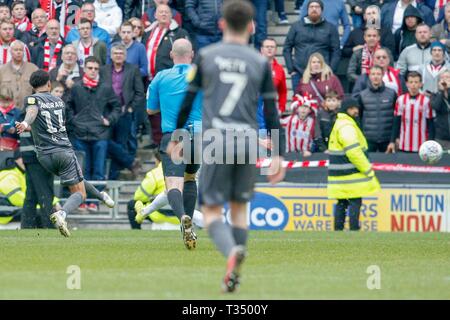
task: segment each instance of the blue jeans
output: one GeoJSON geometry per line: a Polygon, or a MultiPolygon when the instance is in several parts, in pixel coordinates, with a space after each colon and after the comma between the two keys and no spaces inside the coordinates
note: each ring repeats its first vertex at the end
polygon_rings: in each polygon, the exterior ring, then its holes
{"type": "Polygon", "coordinates": [[[102,140],[90,141],[75,139],[74,144],[74,149],[84,152],[84,168],[83,172],[85,180],[105,180],[105,167],[108,144],[108,140],[102,140]]]}
{"type": "Polygon", "coordinates": [[[197,33],[196,37],[197,51],[201,49],[202,48],[214,43],[221,41],[222,37],[222,35],[198,35],[197,33]]]}
{"type": "Polygon", "coordinates": [[[256,10],[255,16],[256,30],[255,29],[254,44],[256,49],[259,50],[263,41],[267,38],[267,16],[268,0],[252,0],[256,10]]]}

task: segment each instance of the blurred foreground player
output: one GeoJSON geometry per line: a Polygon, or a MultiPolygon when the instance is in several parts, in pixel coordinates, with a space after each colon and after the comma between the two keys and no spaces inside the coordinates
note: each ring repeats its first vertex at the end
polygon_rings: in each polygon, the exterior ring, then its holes
{"type": "MultiPolygon", "coordinates": [[[[271,68],[266,58],[247,45],[253,28],[252,20],[254,15],[254,8],[249,2],[232,0],[225,3],[223,7],[223,17],[220,21],[220,26],[223,31],[223,42],[206,47],[199,52],[191,77],[191,82],[178,119],[177,128],[183,128],[190,113],[195,96],[199,90],[203,90],[202,129],[204,138],[206,133],[219,134],[218,138],[227,143],[226,149],[231,152],[226,157],[231,162],[223,162],[224,158],[220,159],[221,163],[206,161],[207,145],[203,144],[203,159],[199,182],[199,199],[209,234],[218,249],[228,260],[222,288],[226,292],[234,292],[239,283],[240,269],[246,255],[247,229],[247,204],[253,195],[257,170],[255,164],[248,160],[251,156],[248,145],[257,145],[257,138],[243,147],[234,145],[235,138],[226,140],[226,135],[231,133],[238,137],[258,131],[257,112],[258,95],[264,98],[264,113],[266,126],[272,133],[273,156],[268,178],[271,183],[280,182],[284,177],[285,172],[282,166],[282,157],[277,154],[277,150],[282,153],[284,148],[284,132],[281,128],[275,103],[276,92],[273,85],[271,68]],[[230,202],[232,227],[223,222],[222,208],[226,202],[230,202]],[[238,162],[242,157],[246,158],[244,162],[238,162]],[[280,139],[275,138],[278,132],[280,139]],[[227,149],[231,143],[231,150],[227,149]]],[[[176,148],[177,142],[171,142],[172,151],[176,148]]]]}
{"type": "Polygon", "coordinates": [[[84,180],[81,170],[71,144],[68,138],[65,125],[66,121],[66,107],[64,102],[59,98],[51,95],[51,86],[49,74],[45,71],[41,70],[37,70],[31,76],[29,81],[35,93],[33,95],[26,97],[25,102],[26,113],[24,121],[15,123],[19,134],[20,134],[31,127],[32,136],[35,143],[37,158],[41,165],[47,170],[61,178],[61,184],[68,187],[71,194],[65,203],[62,209],[50,215],[50,219],[55,225],[63,236],[69,237],[70,233],[65,220],[66,216],[80,206],[86,200],[86,192],[91,196],[102,201],[111,209],[114,205],[114,201],[104,192],[100,192],[92,185],[84,180]]]}

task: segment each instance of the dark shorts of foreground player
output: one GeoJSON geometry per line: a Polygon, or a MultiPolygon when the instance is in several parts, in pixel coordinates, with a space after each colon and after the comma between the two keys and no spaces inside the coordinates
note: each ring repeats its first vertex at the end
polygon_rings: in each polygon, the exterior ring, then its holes
{"type": "Polygon", "coordinates": [[[174,163],[170,155],[166,153],[167,146],[171,140],[172,133],[164,133],[164,134],[161,140],[160,147],[160,151],[164,177],[184,177],[184,173],[190,174],[194,174],[198,171],[200,167],[200,163],[195,163],[194,158],[194,152],[199,151],[195,149],[194,143],[191,143],[191,158],[189,163],[179,163],[181,164],[174,163]]]}
{"type": "Polygon", "coordinates": [[[65,186],[71,186],[83,181],[84,179],[81,168],[79,164],[75,154],[73,150],[66,150],[49,154],[38,154],[37,158],[42,166],[47,170],[55,175],[60,177],[61,184],[65,186]]]}

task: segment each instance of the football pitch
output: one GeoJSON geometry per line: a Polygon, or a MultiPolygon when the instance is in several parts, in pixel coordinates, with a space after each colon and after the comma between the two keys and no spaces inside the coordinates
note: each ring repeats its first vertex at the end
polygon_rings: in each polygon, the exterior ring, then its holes
{"type": "Polygon", "coordinates": [[[243,269],[242,284],[238,292],[232,295],[220,293],[220,282],[225,272],[225,259],[216,251],[204,230],[198,231],[199,239],[197,250],[190,252],[185,249],[178,231],[88,230],[72,231],[72,238],[62,238],[56,230],[18,230],[0,232],[0,299],[344,299],[450,299],[450,234],[438,233],[389,233],[273,232],[253,231],[249,237],[249,254],[243,269]]]}

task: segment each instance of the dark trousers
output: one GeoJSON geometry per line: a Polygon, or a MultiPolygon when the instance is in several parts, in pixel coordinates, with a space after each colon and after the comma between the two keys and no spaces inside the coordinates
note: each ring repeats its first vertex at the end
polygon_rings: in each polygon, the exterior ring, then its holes
{"type": "Polygon", "coordinates": [[[21,219],[21,228],[53,228],[53,225],[50,220],[49,217],[52,212],[53,205],[52,205],[54,194],[54,176],[46,170],[37,162],[35,163],[29,163],[25,164],[26,170],[26,184],[27,186],[25,199],[21,219]],[[39,203],[40,209],[35,208],[39,203]]]}
{"type": "Polygon", "coordinates": [[[384,152],[386,151],[389,144],[389,140],[388,142],[375,142],[367,141],[368,143],[368,152],[384,152]]]}
{"type": "Polygon", "coordinates": [[[132,230],[133,229],[141,229],[141,224],[138,224],[135,220],[136,213],[134,209],[134,206],[136,202],[135,200],[130,200],[127,205],[127,213],[132,230]]]}
{"type": "Polygon", "coordinates": [[[161,113],[156,113],[156,114],[148,116],[150,123],[153,143],[154,143],[159,146],[162,137],[161,120],[161,113]]]}
{"type": "Polygon", "coordinates": [[[334,225],[335,231],[342,231],[344,228],[345,219],[347,210],[348,209],[349,216],[350,222],[350,230],[354,231],[358,231],[360,228],[359,222],[360,210],[362,203],[362,198],[355,198],[351,199],[338,199],[338,202],[335,208],[335,215],[334,225]]]}
{"type": "Polygon", "coordinates": [[[252,0],[256,10],[255,17],[255,21],[256,27],[254,39],[255,48],[258,50],[261,48],[262,41],[267,38],[267,16],[268,0],[252,0]]]}

